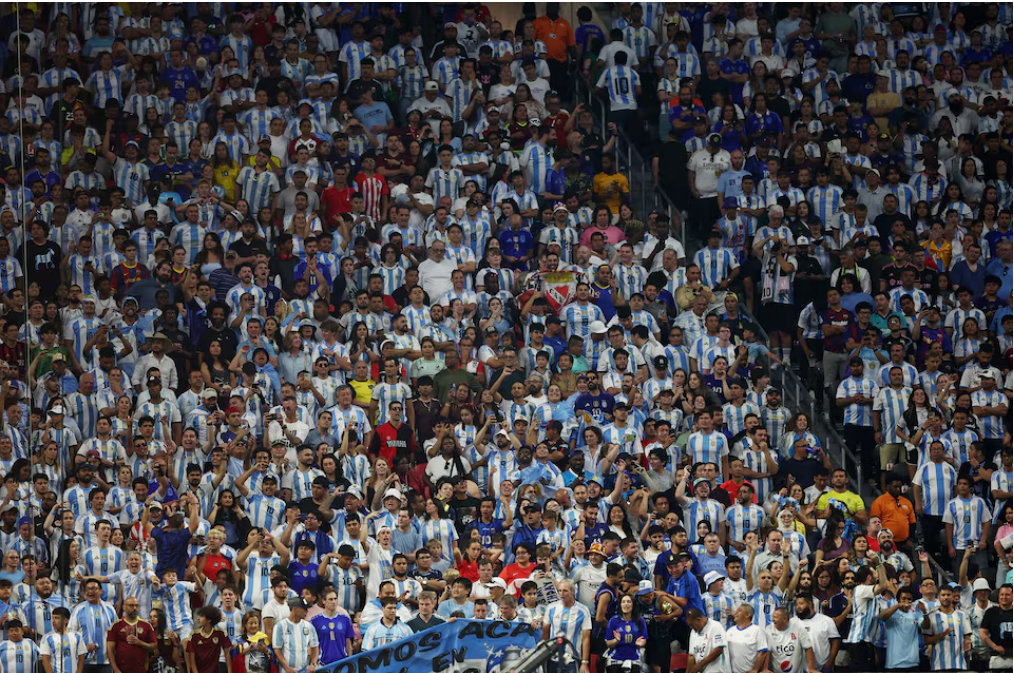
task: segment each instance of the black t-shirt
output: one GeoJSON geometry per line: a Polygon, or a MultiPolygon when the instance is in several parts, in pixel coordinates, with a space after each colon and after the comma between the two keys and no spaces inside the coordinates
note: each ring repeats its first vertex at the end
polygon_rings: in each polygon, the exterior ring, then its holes
{"type": "Polygon", "coordinates": [[[902,280],[901,276],[903,271],[911,267],[907,265],[900,268],[895,265],[897,264],[890,264],[885,266],[881,272],[880,278],[886,282],[888,292],[893,289],[901,286],[902,280]]]}
{"type": "Polygon", "coordinates": [[[1002,610],[998,605],[985,610],[980,627],[986,629],[992,642],[1003,647],[1005,657],[1011,657],[1014,652],[1014,643],[1012,643],[1012,631],[1014,631],[1014,610],[1002,610]]]}
{"type": "Polygon", "coordinates": [[[822,467],[822,461],[808,458],[801,460],[791,458],[783,462],[779,471],[781,477],[791,474],[801,486],[805,489],[813,485],[815,475],[818,469],[822,467]]]}
{"type": "Polygon", "coordinates": [[[455,512],[455,526],[459,534],[463,533],[467,526],[471,523],[476,520],[480,500],[471,496],[467,496],[461,500],[453,496],[447,503],[455,512]]]}
{"type": "Polygon", "coordinates": [[[60,283],[60,267],[63,255],[61,248],[55,243],[48,240],[40,246],[30,239],[27,243],[27,259],[28,267],[25,272],[33,282],[37,282],[40,287],[40,296],[45,297],[54,296],[57,288],[60,283]]]}
{"type": "Polygon", "coordinates": [[[210,327],[202,333],[198,343],[198,352],[207,353],[212,341],[217,341],[220,343],[223,357],[227,360],[231,360],[235,355],[238,345],[238,339],[234,330],[228,328],[218,331],[210,327]]]}
{"type": "Polygon", "coordinates": [[[926,267],[917,273],[917,286],[921,288],[928,296],[934,296],[934,290],[937,285],[937,280],[939,276],[938,272],[926,267]]]}
{"type": "Polygon", "coordinates": [[[477,78],[482,88],[484,95],[488,95],[489,91],[492,86],[500,83],[500,65],[494,62],[484,65],[480,64],[477,68],[477,78]]]}

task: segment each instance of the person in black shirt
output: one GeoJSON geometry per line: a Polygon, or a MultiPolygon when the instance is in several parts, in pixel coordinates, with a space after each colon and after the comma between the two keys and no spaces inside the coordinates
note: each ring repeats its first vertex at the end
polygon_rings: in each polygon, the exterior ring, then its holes
{"type": "Polygon", "coordinates": [[[256,224],[253,219],[247,218],[241,224],[241,238],[232,243],[229,248],[230,251],[234,251],[238,254],[237,264],[249,263],[253,263],[256,259],[258,255],[272,256],[263,238],[256,235],[256,224]]]}
{"type": "Polygon", "coordinates": [[[229,309],[225,303],[219,302],[212,302],[207,309],[209,325],[199,338],[197,350],[200,358],[209,350],[211,342],[218,341],[221,347],[223,357],[227,362],[232,360],[238,348],[238,338],[235,331],[228,326],[227,321],[229,309]]]}
{"type": "Polygon", "coordinates": [[[457,47],[457,57],[465,57],[467,53],[465,48],[457,39],[457,25],[452,22],[447,22],[444,26],[443,33],[444,39],[436,43],[431,50],[429,57],[429,66],[432,72],[432,64],[444,56],[444,46],[449,44],[457,47]]]}
{"type": "Polygon", "coordinates": [[[27,243],[27,258],[28,268],[24,271],[31,281],[38,284],[40,290],[39,297],[54,297],[60,282],[60,271],[63,253],[59,245],[48,239],[49,227],[43,221],[34,221],[30,227],[30,239],[27,243]]]}
{"type": "Polygon", "coordinates": [[[488,96],[491,87],[500,82],[500,74],[501,64],[494,61],[492,48],[488,45],[484,45],[480,47],[478,54],[478,61],[476,67],[476,75],[479,82],[482,87],[483,95],[488,96]]]}
{"type": "Polygon", "coordinates": [[[998,599],[999,605],[988,608],[985,612],[981,621],[979,635],[983,643],[991,651],[990,670],[1007,670],[1011,668],[1014,655],[1014,642],[1012,642],[1012,633],[1014,633],[1014,613],[1012,599],[1014,595],[1014,588],[1008,583],[1001,586],[998,590],[998,599]]]}
{"type": "Polygon", "coordinates": [[[463,535],[468,526],[477,519],[480,500],[469,494],[467,488],[467,482],[461,477],[454,476],[449,479],[453,489],[452,497],[448,500],[448,504],[455,512],[454,521],[459,535],[463,535]]]}

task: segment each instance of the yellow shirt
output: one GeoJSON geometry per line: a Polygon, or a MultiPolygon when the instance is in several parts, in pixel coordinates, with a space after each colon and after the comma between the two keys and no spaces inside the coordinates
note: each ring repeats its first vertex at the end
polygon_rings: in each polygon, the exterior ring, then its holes
{"type": "Polygon", "coordinates": [[[608,207],[614,215],[619,213],[619,208],[622,202],[622,197],[629,193],[629,184],[626,177],[619,173],[608,175],[604,173],[598,173],[593,178],[593,191],[596,199],[608,207]]]}
{"type": "Polygon", "coordinates": [[[225,200],[231,203],[235,202],[236,183],[241,167],[235,162],[231,162],[213,168],[214,184],[222,188],[225,192],[225,200]]]}
{"type": "Polygon", "coordinates": [[[362,403],[369,404],[372,398],[372,391],[376,384],[374,380],[369,380],[361,382],[354,379],[347,382],[352,388],[355,394],[355,399],[362,403]]]}
{"type": "Polygon", "coordinates": [[[838,493],[833,490],[823,494],[818,500],[817,505],[817,510],[823,510],[827,509],[829,500],[833,499],[846,506],[850,518],[858,511],[865,509],[865,504],[861,496],[849,491],[842,493],[838,493]]]}

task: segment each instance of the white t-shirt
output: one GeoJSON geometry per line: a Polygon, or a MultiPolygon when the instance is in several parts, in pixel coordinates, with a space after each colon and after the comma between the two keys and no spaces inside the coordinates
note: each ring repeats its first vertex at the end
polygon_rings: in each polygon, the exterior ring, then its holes
{"type": "Polygon", "coordinates": [[[765,630],[755,624],[752,624],[742,629],[734,625],[726,631],[727,651],[730,669],[734,672],[752,670],[759,654],[769,650],[765,630]]]}
{"type": "Polygon", "coordinates": [[[729,152],[723,149],[713,155],[705,148],[695,152],[688,162],[687,169],[695,173],[695,185],[703,198],[709,198],[717,196],[718,177],[732,166],[729,152]]]}
{"type": "Polygon", "coordinates": [[[792,618],[784,631],[779,630],[772,624],[767,627],[765,631],[771,659],[769,666],[772,670],[786,670],[791,671],[806,670],[806,661],[805,650],[812,648],[808,630],[799,620],[792,618]]]}
{"type": "Polygon", "coordinates": [[[694,657],[695,662],[699,662],[708,656],[711,652],[717,648],[723,649],[723,653],[702,669],[700,673],[731,673],[727,648],[726,631],[720,623],[709,618],[707,624],[701,632],[691,630],[689,642],[689,654],[694,657]]]}
{"type": "Polygon", "coordinates": [[[831,651],[831,640],[840,639],[840,632],[833,619],[821,613],[817,612],[812,618],[798,621],[808,631],[810,643],[814,653],[815,662],[818,669],[826,663],[831,651]]]}

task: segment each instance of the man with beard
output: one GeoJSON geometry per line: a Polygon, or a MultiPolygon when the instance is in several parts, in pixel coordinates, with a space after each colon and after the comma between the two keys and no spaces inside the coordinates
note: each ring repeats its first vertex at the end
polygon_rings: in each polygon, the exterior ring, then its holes
{"type": "Polygon", "coordinates": [[[165,290],[168,294],[170,303],[176,303],[179,289],[172,283],[172,266],[170,262],[164,261],[156,266],[153,276],[137,282],[130,286],[126,296],[135,297],[138,301],[140,310],[147,311],[156,307],[155,295],[160,290],[165,290]]]}
{"type": "Polygon", "coordinates": [[[814,660],[810,668],[818,670],[828,670],[835,660],[841,641],[838,627],[834,620],[815,609],[814,597],[810,594],[798,594],[795,600],[796,618],[810,636],[811,650],[814,660]]]}
{"type": "Polygon", "coordinates": [[[209,351],[211,342],[217,342],[221,345],[222,357],[229,362],[235,355],[238,345],[238,338],[235,331],[228,326],[227,321],[229,310],[227,305],[218,301],[213,301],[207,306],[208,326],[202,333],[197,344],[198,357],[203,358],[209,351]]]}
{"type": "Polygon", "coordinates": [[[122,603],[123,614],[120,620],[113,624],[107,635],[106,653],[113,669],[119,671],[139,671],[145,669],[149,657],[156,649],[156,635],[151,625],[139,618],[139,600],[133,596],[127,596],[122,603]]]}
{"type": "Polygon", "coordinates": [[[578,396],[574,403],[574,412],[583,412],[599,422],[611,422],[615,403],[613,396],[600,388],[599,376],[598,372],[587,372],[588,392],[578,396]]]}

